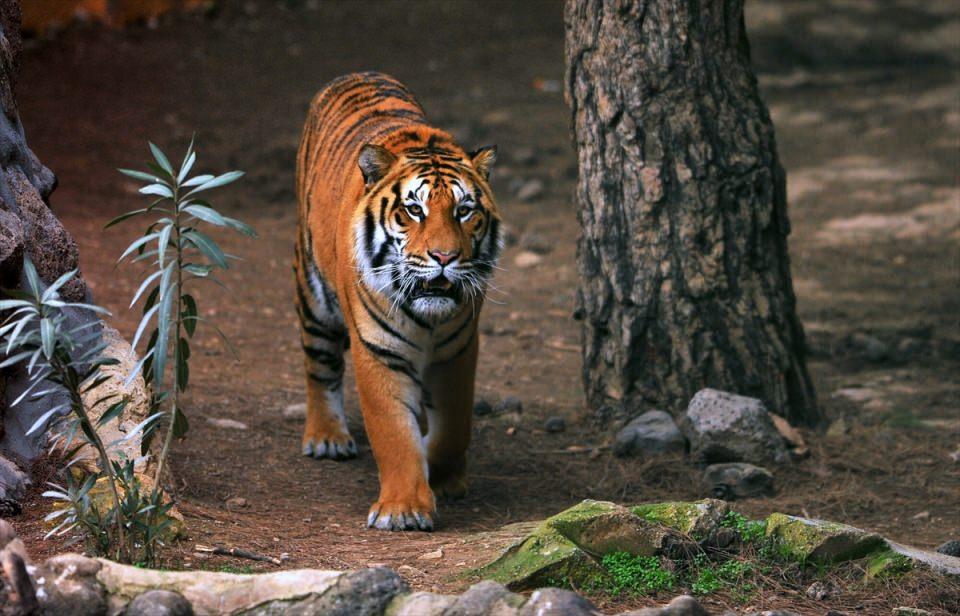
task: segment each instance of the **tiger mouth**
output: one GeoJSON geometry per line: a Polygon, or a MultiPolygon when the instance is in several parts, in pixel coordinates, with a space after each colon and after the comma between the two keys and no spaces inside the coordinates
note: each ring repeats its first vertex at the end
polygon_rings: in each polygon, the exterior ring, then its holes
{"type": "Polygon", "coordinates": [[[454,284],[441,274],[432,279],[421,279],[411,292],[411,299],[417,299],[429,297],[442,297],[456,300],[459,295],[458,289],[454,284]]]}

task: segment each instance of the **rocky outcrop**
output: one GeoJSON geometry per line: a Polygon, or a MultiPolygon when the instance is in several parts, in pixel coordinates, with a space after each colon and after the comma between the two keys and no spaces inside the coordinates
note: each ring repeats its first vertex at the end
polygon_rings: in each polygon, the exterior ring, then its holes
{"type": "MultiPolygon", "coordinates": [[[[28,256],[35,266],[42,281],[48,285],[65,273],[79,269],[79,256],[76,241],[59,221],[50,206],[50,198],[56,186],[55,175],[40,162],[27,145],[16,102],[15,91],[20,49],[20,4],[14,0],[0,0],[0,102],[2,109],[0,116],[0,288],[23,288],[22,271],[24,257],[28,256]]],[[[32,461],[47,450],[49,430],[61,417],[50,418],[46,429],[27,434],[38,419],[51,408],[66,402],[66,395],[57,389],[38,399],[29,396],[13,407],[13,403],[28,386],[29,380],[22,366],[12,366],[0,370],[0,498],[16,500],[22,496],[29,481],[29,468],[32,461]]],[[[136,380],[127,388],[122,380],[137,361],[133,351],[114,329],[105,327],[93,312],[65,307],[70,327],[88,324],[102,332],[107,354],[122,360],[120,365],[107,370],[114,377],[87,396],[91,404],[107,393],[121,393],[130,399],[124,418],[112,420],[105,428],[105,441],[111,442],[146,416],[150,399],[142,380],[136,380]]],[[[82,275],[78,274],[59,290],[61,297],[68,302],[89,302],[91,298],[82,275]]],[[[121,448],[131,460],[141,456],[139,439],[130,439],[121,448]]],[[[106,409],[102,405],[92,411],[96,417],[106,409]]]]}
{"type": "Polygon", "coordinates": [[[789,455],[785,444],[764,404],[760,400],[711,389],[705,389],[698,392],[690,402],[683,423],[683,429],[690,442],[690,455],[697,463],[706,464],[730,462],[745,462],[761,465],[768,463],[784,463],[789,461],[789,455]]]}

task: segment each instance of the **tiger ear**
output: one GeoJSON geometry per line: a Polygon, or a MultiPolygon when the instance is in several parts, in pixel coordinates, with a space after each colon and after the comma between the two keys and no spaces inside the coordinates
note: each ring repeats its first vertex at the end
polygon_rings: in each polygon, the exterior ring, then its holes
{"type": "Polygon", "coordinates": [[[358,164],[362,173],[366,187],[368,188],[384,177],[397,159],[395,155],[385,148],[379,145],[371,144],[366,144],[361,149],[358,158],[358,164]]]}
{"type": "Polygon", "coordinates": [[[493,165],[497,158],[497,145],[489,145],[480,148],[470,153],[471,162],[476,170],[484,179],[488,179],[493,165]]]}

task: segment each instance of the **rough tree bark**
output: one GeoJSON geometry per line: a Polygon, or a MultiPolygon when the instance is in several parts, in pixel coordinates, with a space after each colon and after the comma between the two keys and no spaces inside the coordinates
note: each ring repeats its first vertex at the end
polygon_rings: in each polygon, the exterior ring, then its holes
{"type": "Polygon", "coordinates": [[[741,0],[568,0],[566,7],[566,95],[571,106],[580,173],[577,195],[582,233],[577,251],[580,281],[577,313],[584,320],[583,375],[589,404],[604,418],[659,406],[677,412],[701,388],[709,386],[759,398],[793,422],[812,424],[822,419],[805,364],[804,334],[796,313],[787,250],[788,223],[784,173],[777,156],[772,124],[752,73],[741,0]]]}

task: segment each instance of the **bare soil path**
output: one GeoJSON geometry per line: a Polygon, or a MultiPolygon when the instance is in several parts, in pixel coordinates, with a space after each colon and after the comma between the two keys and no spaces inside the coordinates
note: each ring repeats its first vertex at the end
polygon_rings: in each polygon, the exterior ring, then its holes
{"type": "MultiPolygon", "coordinates": [[[[586,497],[630,502],[701,497],[699,471],[681,460],[641,461],[565,452],[569,445],[604,444],[610,436],[591,427],[579,384],[578,325],[573,319],[577,223],[572,193],[576,172],[562,92],[562,8],[560,2],[494,3],[428,2],[259,2],[208,17],[170,17],[154,29],[79,29],[31,46],[25,56],[18,96],[29,143],[61,180],[52,205],[80,243],[82,268],[97,301],[115,312],[118,329],[130,336],[137,318],[126,306],[137,284],[131,268],[113,266],[134,228],[99,231],[108,219],[141,203],[134,187],[113,170],[145,161],[147,138],[175,152],[198,130],[201,167],[214,171],[242,168],[249,176],[219,200],[224,209],[256,226],[260,240],[225,238],[225,244],[244,259],[225,277],[230,293],[212,287],[200,305],[240,350],[238,362],[211,331],[201,338],[195,356],[188,439],[176,445],[174,467],[191,536],[171,554],[171,566],[217,568],[248,563],[192,554],[193,543],[233,545],[273,555],[290,554],[286,567],[355,568],[381,562],[397,568],[416,588],[450,590],[462,585],[450,577],[491,556],[497,541],[463,541],[473,533],[550,515],[586,497]],[[364,68],[390,72],[412,87],[434,122],[454,131],[468,147],[498,142],[504,156],[493,176],[506,219],[519,242],[506,250],[493,299],[483,316],[478,395],[493,401],[512,394],[524,401],[522,415],[478,418],[471,454],[472,484],[468,499],[441,508],[441,527],[433,534],[364,531],[365,512],[378,491],[375,465],[362,435],[360,459],[347,463],[311,460],[299,454],[301,419],[284,418],[283,409],[304,399],[290,266],[295,219],[294,156],[308,100],[323,83],[339,74],[364,68]],[[519,267],[513,262],[523,245],[540,244],[550,251],[537,266],[519,267]],[[516,198],[516,187],[532,178],[544,182],[543,193],[527,203],[516,198]],[[554,414],[566,419],[566,433],[546,434],[543,421],[554,414]],[[226,418],[246,423],[246,430],[217,428],[208,420],[226,418]],[[442,547],[442,559],[419,558],[442,547]]],[[[960,333],[958,145],[960,122],[956,34],[960,18],[949,3],[839,3],[828,16],[787,1],[751,4],[754,54],[790,181],[794,281],[813,353],[812,367],[821,401],[832,417],[845,417],[849,433],[810,436],[811,458],[777,472],[778,496],[739,504],[747,515],[779,510],[849,522],[922,547],[960,536],[960,466],[947,455],[960,447],[960,333]]],[[[36,516],[27,515],[18,529],[39,556],[58,547],[44,542],[36,516]]],[[[346,403],[354,434],[363,435],[351,382],[346,403]]]]}

